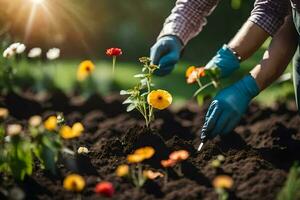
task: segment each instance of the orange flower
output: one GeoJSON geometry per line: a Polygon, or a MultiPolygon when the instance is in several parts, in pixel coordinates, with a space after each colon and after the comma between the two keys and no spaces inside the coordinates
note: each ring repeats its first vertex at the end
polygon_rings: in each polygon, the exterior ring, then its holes
{"type": "Polygon", "coordinates": [[[185,150],[178,150],[180,151],[175,151],[171,153],[169,157],[170,159],[176,161],[174,162],[179,162],[185,160],[189,157],[189,153],[185,150]]]}
{"type": "Polygon", "coordinates": [[[89,60],[84,60],[86,61],[81,62],[78,68],[77,73],[77,78],[80,82],[81,81],[85,80],[88,76],[92,74],[95,69],[95,66],[93,62],[89,60]]]}
{"type": "Polygon", "coordinates": [[[155,172],[151,170],[144,170],[143,173],[144,177],[149,178],[147,179],[153,180],[160,177],[165,177],[163,176],[165,175],[160,172],[155,172]]]}
{"type": "Polygon", "coordinates": [[[224,175],[220,175],[218,176],[213,180],[213,184],[214,188],[219,189],[231,189],[233,185],[233,180],[230,176],[224,175]]]}
{"type": "Polygon", "coordinates": [[[3,119],[7,118],[9,114],[9,113],[8,109],[4,108],[1,108],[0,106],[0,120],[2,118],[3,119]]]}
{"type": "Polygon", "coordinates": [[[127,156],[127,161],[130,163],[139,163],[143,161],[144,159],[145,161],[145,157],[143,155],[139,154],[131,154],[127,156]]]}
{"type": "Polygon", "coordinates": [[[170,106],[170,105],[172,102],[172,97],[170,93],[164,90],[160,90],[160,89],[158,90],[154,90],[149,93],[147,97],[147,101],[149,105],[150,105],[154,108],[161,110],[165,109],[170,106]]]}
{"type": "Polygon", "coordinates": [[[187,68],[189,69],[186,70],[186,77],[187,79],[196,68],[195,66],[191,66],[187,68]]]}
{"type": "Polygon", "coordinates": [[[191,84],[197,81],[197,79],[205,76],[205,70],[204,70],[204,67],[200,67],[200,68],[194,68],[195,69],[191,68],[190,70],[188,69],[187,72],[188,72],[188,70],[189,70],[189,74],[188,73],[185,74],[189,76],[187,76],[187,82],[188,84],[191,84]]]}
{"type": "Polygon", "coordinates": [[[167,168],[175,166],[176,162],[173,160],[169,159],[167,160],[163,160],[161,161],[161,165],[165,168],[167,168]]]}
{"type": "Polygon", "coordinates": [[[134,154],[139,155],[144,155],[142,156],[146,159],[149,159],[150,158],[154,155],[155,151],[152,147],[148,146],[142,148],[140,148],[134,151],[134,154]]]}
{"type": "Polygon", "coordinates": [[[79,175],[75,174],[71,174],[69,175],[64,179],[63,186],[66,190],[77,192],[79,192],[83,190],[85,186],[85,182],[83,177],[79,175]]]}
{"type": "Polygon", "coordinates": [[[120,177],[127,176],[129,172],[129,166],[124,164],[119,166],[118,166],[116,170],[116,175],[120,177]]]}

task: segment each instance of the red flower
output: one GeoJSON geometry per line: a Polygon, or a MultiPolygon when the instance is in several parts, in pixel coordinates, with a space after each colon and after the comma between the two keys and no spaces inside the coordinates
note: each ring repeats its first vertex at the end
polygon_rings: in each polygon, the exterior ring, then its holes
{"type": "Polygon", "coordinates": [[[103,182],[101,182],[97,184],[95,188],[95,192],[98,194],[100,194],[107,197],[112,197],[115,191],[115,190],[112,183],[105,181],[103,182]]]}
{"type": "Polygon", "coordinates": [[[122,55],[122,50],[119,48],[110,48],[106,50],[106,55],[109,56],[118,56],[122,55]]]}

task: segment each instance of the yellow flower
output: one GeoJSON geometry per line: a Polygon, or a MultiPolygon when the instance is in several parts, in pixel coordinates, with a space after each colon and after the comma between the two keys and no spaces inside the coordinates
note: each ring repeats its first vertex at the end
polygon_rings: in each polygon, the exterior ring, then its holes
{"type": "Polygon", "coordinates": [[[52,131],[56,129],[57,127],[57,120],[56,116],[51,116],[44,122],[44,126],[47,130],[52,131]]]}
{"type": "Polygon", "coordinates": [[[165,175],[160,172],[155,172],[151,170],[144,170],[143,173],[144,177],[149,178],[147,179],[153,180],[160,177],[165,177],[163,176],[165,175]]]}
{"type": "Polygon", "coordinates": [[[41,126],[42,120],[41,116],[35,115],[31,117],[30,118],[28,122],[30,126],[34,127],[38,127],[40,124],[41,126]]]}
{"type": "Polygon", "coordinates": [[[92,61],[88,60],[84,60],[86,61],[81,62],[78,68],[77,73],[77,78],[79,81],[83,81],[84,80],[90,75],[92,74],[95,69],[95,66],[92,61]]]}
{"type": "Polygon", "coordinates": [[[231,189],[233,185],[233,180],[230,176],[224,175],[220,175],[218,176],[213,180],[213,184],[214,188],[218,189],[222,188],[220,189],[231,189]]]}
{"type": "Polygon", "coordinates": [[[63,137],[65,139],[71,139],[77,137],[79,137],[82,133],[84,130],[84,128],[82,124],[78,122],[76,123],[72,126],[72,128],[69,126],[65,125],[61,127],[60,132],[61,137],[63,137]]]}
{"type": "Polygon", "coordinates": [[[83,177],[79,175],[75,174],[71,174],[69,175],[64,179],[63,184],[64,189],[69,190],[67,191],[79,192],[83,190],[85,186],[85,181],[83,177]]]}
{"type": "Polygon", "coordinates": [[[84,130],[84,128],[82,124],[78,122],[77,121],[74,125],[73,123],[72,130],[73,134],[76,136],[80,136],[81,134],[84,130]]]}
{"type": "Polygon", "coordinates": [[[116,170],[116,175],[120,177],[124,177],[124,176],[128,175],[129,171],[129,166],[124,164],[119,166],[118,166],[116,170]]]}
{"type": "Polygon", "coordinates": [[[0,120],[2,118],[3,119],[7,118],[9,114],[9,113],[8,109],[4,108],[0,108],[0,120]]]}
{"type": "Polygon", "coordinates": [[[153,90],[148,94],[147,99],[148,104],[157,109],[162,110],[168,107],[172,102],[172,97],[170,93],[164,90],[153,90]]]}
{"type": "Polygon", "coordinates": [[[145,159],[149,159],[150,158],[154,155],[155,151],[152,147],[148,146],[142,148],[140,148],[136,150],[135,150],[134,154],[138,155],[142,155],[145,159]]]}
{"type": "Polygon", "coordinates": [[[127,161],[130,163],[138,163],[144,161],[142,160],[146,160],[145,159],[144,155],[136,154],[131,154],[127,156],[127,161]]]}

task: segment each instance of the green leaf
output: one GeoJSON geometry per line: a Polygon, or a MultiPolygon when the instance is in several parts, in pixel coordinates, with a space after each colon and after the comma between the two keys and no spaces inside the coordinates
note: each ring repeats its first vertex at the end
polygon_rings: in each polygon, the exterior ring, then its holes
{"type": "Polygon", "coordinates": [[[26,175],[30,175],[32,174],[33,164],[33,160],[30,141],[26,140],[18,135],[12,138],[8,153],[9,159],[8,157],[9,163],[9,167],[13,176],[17,179],[19,180],[23,180],[25,176],[26,175]]]}
{"type": "Polygon", "coordinates": [[[136,104],[131,104],[127,107],[126,111],[129,112],[135,109],[136,108],[136,104]]]}
{"type": "Polygon", "coordinates": [[[121,90],[120,93],[120,95],[128,95],[132,93],[132,91],[130,90],[121,90]]]}
{"type": "Polygon", "coordinates": [[[133,76],[136,78],[143,78],[147,77],[147,74],[137,74],[133,76]]]}
{"type": "Polygon", "coordinates": [[[125,101],[124,100],[122,104],[130,104],[134,102],[132,98],[133,97],[131,97],[127,98],[125,101]]]}

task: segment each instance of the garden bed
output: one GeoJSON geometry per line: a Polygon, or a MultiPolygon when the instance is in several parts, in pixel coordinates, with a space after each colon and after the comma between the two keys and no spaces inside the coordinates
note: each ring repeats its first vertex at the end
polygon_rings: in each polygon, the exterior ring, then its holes
{"type": "MultiPolygon", "coordinates": [[[[52,95],[37,98],[31,95],[20,96],[12,94],[0,98],[0,103],[8,108],[11,115],[4,123],[10,123],[19,122],[25,125],[28,118],[33,115],[37,114],[46,118],[58,111],[64,113],[68,125],[78,121],[82,122],[85,128],[85,132],[80,138],[67,141],[69,148],[85,146],[90,150],[90,154],[77,156],[77,166],[72,164],[63,158],[59,160],[57,176],[36,168],[32,176],[25,178],[24,182],[17,184],[25,191],[27,199],[76,199],[78,195],[64,190],[62,184],[64,177],[72,171],[82,175],[86,181],[86,187],[81,194],[83,199],[98,199],[100,195],[94,194],[94,187],[98,182],[103,180],[113,182],[116,192],[112,199],[202,199],[218,199],[211,182],[218,174],[228,174],[234,179],[234,185],[229,199],[274,199],[282,187],[288,172],[295,160],[300,160],[300,129],[299,125],[300,121],[293,102],[278,104],[272,108],[262,108],[255,104],[251,105],[246,115],[232,134],[221,139],[217,138],[208,142],[199,154],[196,149],[201,140],[197,134],[203,123],[204,115],[207,109],[207,103],[201,108],[194,102],[190,102],[180,110],[164,110],[157,113],[151,132],[143,127],[144,122],[137,113],[126,113],[126,108],[122,104],[122,99],[118,94],[105,98],[95,95],[84,101],[80,98],[74,97],[68,97],[59,92],[52,95]],[[158,179],[154,181],[147,181],[144,187],[140,189],[135,188],[131,183],[115,175],[115,170],[118,165],[126,163],[126,156],[138,148],[144,146],[152,146],[156,151],[154,157],[144,162],[149,168],[161,169],[160,160],[167,159],[169,153],[175,150],[184,149],[190,152],[190,158],[182,164],[184,177],[179,177],[171,171],[168,183],[164,184],[163,179],[158,179]],[[219,169],[211,168],[211,162],[220,154],[225,155],[225,160],[219,169]]],[[[13,187],[14,184],[6,181],[1,180],[0,187],[13,187]]],[[[4,198],[1,193],[0,199],[4,198]]]]}

